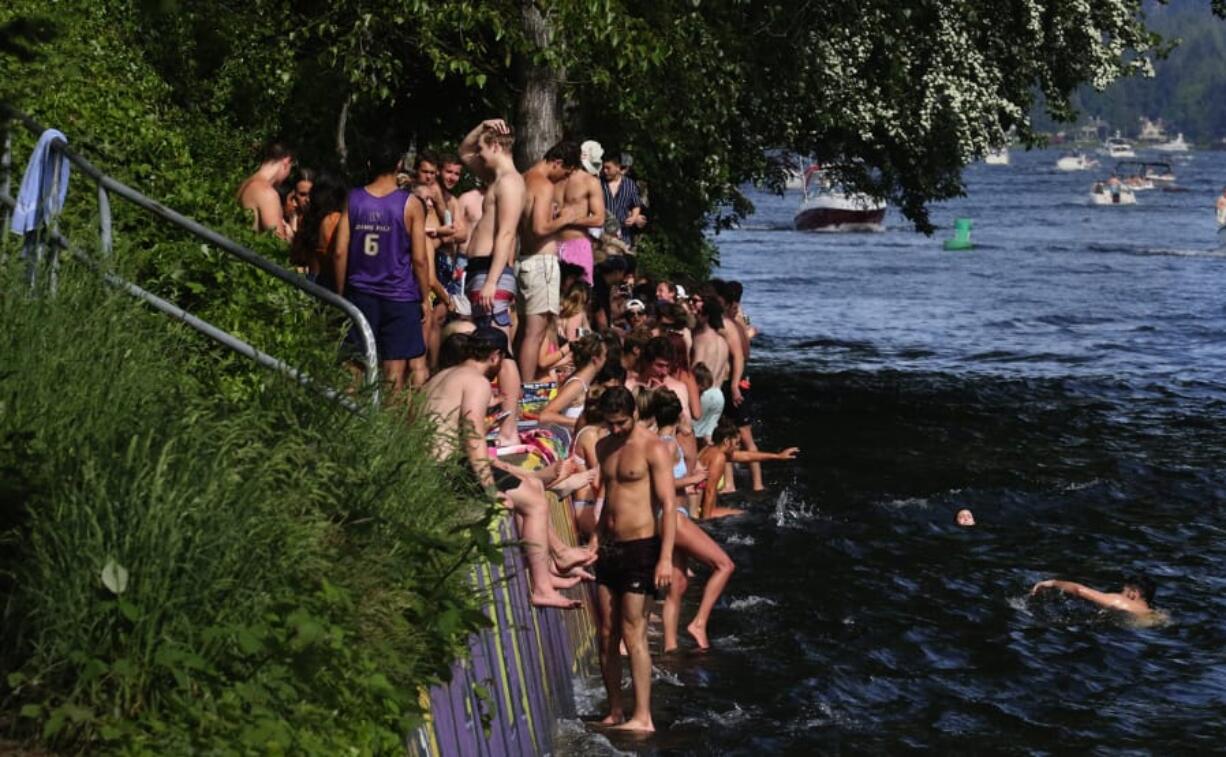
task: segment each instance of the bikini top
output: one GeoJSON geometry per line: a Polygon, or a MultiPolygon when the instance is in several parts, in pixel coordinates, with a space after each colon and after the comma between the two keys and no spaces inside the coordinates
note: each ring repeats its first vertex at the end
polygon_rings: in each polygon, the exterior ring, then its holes
{"type": "Polygon", "coordinates": [[[660,438],[671,443],[674,450],[675,463],[673,469],[673,473],[675,480],[685,476],[688,470],[684,458],[684,454],[673,435],[662,435],[660,438]]]}
{"type": "Polygon", "coordinates": [[[563,383],[562,388],[563,388],[573,381],[579,381],[582,386],[582,391],[578,405],[573,405],[567,408],[563,413],[564,416],[571,419],[578,419],[583,413],[585,401],[589,391],[589,387],[588,383],[577,376],[572,376],[563,383]]]}

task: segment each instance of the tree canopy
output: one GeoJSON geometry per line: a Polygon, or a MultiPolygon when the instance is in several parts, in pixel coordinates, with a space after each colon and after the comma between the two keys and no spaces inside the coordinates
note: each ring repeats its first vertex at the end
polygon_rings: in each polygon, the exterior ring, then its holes
{"type": "MultiPolygon", "coordinates": [[[[849,180],[894,202],[923,230],[929,229],[925,203],[961,193],[961,167],[1003,140],[1010,129],[1029,140],[1031,107],[1040,95],[1055,116],[1072,115],[1071,97],[1083,83],[1102,88],[1121,76],[1149,71],[1158,40],[1143,25],[1140,0],[994,0],[871,0],[855,3],[730,0],[459,0],[437,4],[414,0],[251,0],[241,5],[224,0],[139,0],[134,4],[103,0],[108,12],[130,21],[131,38],[171,86],[180,104],[260,135],[279,133],[302,146],[305,163],[329,163],[343,147],[354,169],[365,144],[394,128],[407,146],[451,145],[479,118],[495,115],[529,123],[524,93],[544,78],[562,116],[554,134],[599,139],[608,151],[629,152],[650,189],[653,234],[645,236],[648,256],[664,267],[703,269],[708,259],[704,230],[733,222],[751,208],[740,190],[748,181],[781,183],[784,154],[800,154],[843,167],[849,180]]],[[[545,142],[534,132],[528,142],[537,153],[545,142]]]]}

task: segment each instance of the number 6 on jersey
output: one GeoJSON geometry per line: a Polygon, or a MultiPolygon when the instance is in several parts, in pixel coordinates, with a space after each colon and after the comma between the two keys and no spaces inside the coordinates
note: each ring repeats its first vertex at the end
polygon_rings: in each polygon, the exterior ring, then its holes
{"type": "Polygon", "coordinates": [[[378,241],[380,236],[376,233],[369,233],[364,236],[363,249],[364,253],[369,256],[377,256],[379,253],[379,248],[378,241]]]}

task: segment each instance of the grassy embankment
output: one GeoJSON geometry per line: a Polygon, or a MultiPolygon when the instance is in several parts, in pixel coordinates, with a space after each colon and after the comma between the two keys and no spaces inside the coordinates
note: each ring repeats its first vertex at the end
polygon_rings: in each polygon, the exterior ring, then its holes
{"type": "MultiPolygon", "coordinates": [[[[378,753],[399,751],[418,711],[418,688],[444,674],[467,633],[483,621],[465,581],[468,566],[488,552],[489,504],[453,488],[451,474],[426,455],[426,429],[389,413],[357,418],[104,287],[81,265],[65,262],[59,297],[26,297],[12,258],[0,270],[0,732],[6,737],[57,750],[176,754],[190,752],[378,753]]],[[[81,2],[58,3],[59,32],[32,65],[0,56],[2,96],[63,132],[94,162],[157,198],[283,260],[284,250],[246,233],[229,193],[250,161],[244,148],[254,137],[184,111],[124,38],[123,18],[81,2]]],[[[117,208],[115,269],[328,381],[343,380],[334,360],[338,325],[303,296],[125,208],[117,208]]],[[[77,176],[63,225],[87,249],[96,239],[92,186],[77,176]]],[[[0,10],[0,23],[43,8],[24,0],[0,10]]],[[[33,137],[19,133],[17,154],[23,162],[33,137]]]]}

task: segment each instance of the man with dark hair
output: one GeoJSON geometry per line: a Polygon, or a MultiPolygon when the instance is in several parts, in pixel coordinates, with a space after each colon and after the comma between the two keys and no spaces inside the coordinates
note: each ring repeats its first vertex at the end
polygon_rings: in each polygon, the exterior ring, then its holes
{"type": "Polygon", "coordinates": [[[282,200],[277,188],[289,177],[294,165],[294,155],[282,142],[272,141],[264,146],[260,154],[261,165],[254,173],[241,183],[236,192],[236,197],[241,207],[252,214],[253,228],[257,231],[271,231],[279,237],[287,240],[292,237],[292,232],[285,219],[282,200]]]}
{"type": "Polygon", "coordinates": [[[596,177],[600,167],[599,156],[603,154],[600,145],[592,141],[586,141],[580,147],[580,160],[583,170],[576,170],[564,181],[555,186],[554,202],[559,207],[574,206],[578,219],[575,223],[560,229],[558,240],[558,254],[561,261],[577,266],[583,270],[583,280],[589,285],[594,285],[593,272],[594,263],[591,230],[602,228],[605,216],[605,208],[601,185],[596,177]]]}
{"type": "Polygon", "coordinates": [[[638,232],[646,225],[647,219],[642,213],[642,201],[636,180],[624,175],[627,167],[621,157],[611,157],[603,162],[602,170],[603,176],[602,187],[606,209],[617,221],[619,238],[631,245],[638,232]]]}
{"type": "Polygon", "coordinates": [[[647,638],[648,596],[670,586],[673,569],[672,561],[677,525],[673,460],[668,445],[651,431],[638,425],[635,398],[623,386],[608,389],[598,400],[598,408],[609,435],[597,442],[596,451],[605,493],[605,502],[594,539],[600,551],[596,569],[597,590],[600,607],[600,658],[602,675],[608,698],[608,712],[601,723],[636,732],[654,732],[650,706],[652,666],[647,638]],[[625,719],[621,687],[621,664],[619,646],[623,639],[629,654],[634,695],[634,710],[629,720],[625,719]]]}
{"type": "MultiPolygon", "coordinates": [[[[733,422],[740,431],[743,449],[751,453],[758,450],[751,426],[754,419],[753,405],[750,399],[751,383],[746,373],[750,352],[750,337],[746,327],[737,317],[741,289],[733,282],[714,279],[710,282],[716,298],[724,311],[724,329],[720,332],[728,344],[732,372],[723,387],[725,398],[725,416],[733,422]]],[[[765,491],[760,463],[749,464],[753,492],[765,491]]],[[[725,492],[736,491],[731,466],[726,471],[725,492]]]]}
{"type": "Polygon", "coordinates": [[[1074,597],[1088,601],[1102,608],[1124,612],[1142,621],[1153,621],[1162,619],[1162,615],[1151,606],[1156,592],[1155,583],[1147,576],[1134,574],[1126,578],[1120,591],[1116,593],[1107,593],[1098,591],[1074,582],[1051,579],[1036,583],[1030,592],[1033,596],[1046,589],[1054,589],[1074,597]]]}
{"type": "Polygon", "coordinates": [[[695,365],[701,363],[706,365],[711,372],[714,387],[722,388],[730,374],[730,352],[727,340],[719,332],[724,328],[723,319],[723,308],[715,297],[701,297],[701,306],[695,315],[695,324],[692,335],[691,363],[695,365]]]}
{"type": "Polygon", "coordinates": [[[561,142],[549,149],[543,158],[523,174],[525,197],[521,227],[520,257],[515,267],[520,312],[523,317],[517,351],[521,377],[525,381],[537,381],[538,360],[543,342],[561,308],[561,276],[556,239],[563,228],[580,220],[578,205],[563,206],[554,215],[554,195],[556,185],[566,180],[580,165],[579,147],[572,142],[561,142]]]}
{"type": "MultiPolygon", "coordinates": [[[[365,316],[375,337],[377,353],[385,379],[391,385],[393,397],[404,388],[406,367],[411,370],[412,386],[421,386],[429,378],[422,325],[422,299],[430,281],[430,264],[424,228],[425,218],[422,202],[410,202],[410,194],[397,186],[396,173],[399,163],[399,153],[387,139],[372,156],[370,168],[375,177],[370,184],[349,191],[338,226],[333,261],[337,293],[349,299],[365,316]]],[[[351,348],[357,345],[358,335],[355,327],[346,339],[351,348]]]]}
{"type": "MultiPolygon", "coordinates": [[[[531,600],[535,606],[573,608],[581,604],[560,594],[557,588],[574,585],[579,579],[554,579],[550,570],[551,554],[560,574],[593,562],[594,556],[591,551],[565,546],[549,526],[549,504],[541,480],[491,459],[487,453],[485,416],[492,398],[490,379],[497,375],[507,351],[507,336],[497,329],[486,326],[467,334],[454,334],[450,339],[462,339],[463,362],[440,371],[424,386],[425,408],[437,424],[433,454],[441,462],[462,450],[474,477],[488,493],[502,492],[519,518],[520,530],[533,588],[531,600]]],[[[457,351],[447,344],[443,351],[457,351]]]]}

